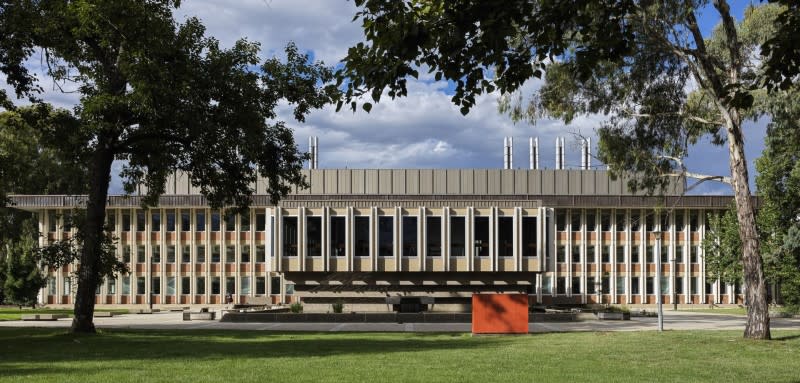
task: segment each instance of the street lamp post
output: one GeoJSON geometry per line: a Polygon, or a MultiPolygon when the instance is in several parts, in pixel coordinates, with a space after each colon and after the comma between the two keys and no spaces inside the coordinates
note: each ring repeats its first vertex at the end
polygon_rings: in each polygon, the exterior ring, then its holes
{"type": "Polygon", "coordinates": [[[658,331],[663,333],[663,316],[661,284],[661,242],[662,232],[658,231],[653,232],[656,241],[655,248],[658,252],[658,256],[654,257],[656,261],[656,298],[658,318],[658,331]]]}

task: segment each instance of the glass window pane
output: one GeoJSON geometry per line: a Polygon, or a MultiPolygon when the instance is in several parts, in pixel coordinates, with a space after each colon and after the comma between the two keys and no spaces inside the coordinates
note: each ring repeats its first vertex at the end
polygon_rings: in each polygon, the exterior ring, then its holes
{"type": "Polygon", "coordinates": [[[357,216],[355,219],[355,242],[354,255],[357,257],[369,257],[370,255],[369,247],[370,243],[369,238],[369,217],[357,216]]]}
{"type": "Polygon", "coordinates": [[[321,257],[322,253],[321,244],[322,246],[322,218],[318,216],[307,216],[306,231],[307,238],[306,241],[306,255],[312,257],[321,257]]]}
{"type": "Polygon", "coordinates": [[[441,217],[429,216],[426,219],[426,238],[427,236],[426,252],[428,257],[437,257],[441,256],[441,217]]]}
{"type": "Polygon", "coordinates": [[[450,256],[455,257],[460,257],[465,256],[465,217],[455,216],[450,216],[450,256]]]}
{"type": "Polygon", "coordinates": [[[393,232],[394,230],[392,217],[382,217],[384,216],[378,218],[378,247],[379,256],[386,257],[391,257],[394,255],[393,246],[393,232]]]}
{"type": "Polygon", "coordinates": [[[285,216],[283,219],[283,256],[288,257],[292,257],[297,256],[298,234],[298,230],[297,217],[285,216]]]}
{"type": "Polygon", "coordinates": [[[474,235],[475,257],[489,257],[489,217],[474,217],[474,235]]]}
{"type": "Polygon", "coordinates": [[[537,217],[522,217],[522,252],[524,257],[535,257],[537,254],[537,217]]]}
{"type": "Polygon", "coordinates": [[[497,249],[499,257],[513,257],[513,233],[514,229],[512,217],[498,217],[498,245],[497,249]]]}
{"type": "Polygon", "coordinates": [[[346,236],[346,217],[336,216],[330,216],[330,255],[333,257],[344,257],[346,248],[345,246],[346,236]]]}
{"type": "Polygon", "coordinates": [[[403,239],[403,257],[413,257],[417,256],[417,229],[418,231],[417,217],[403,217],[402,221],[403,239]]]}

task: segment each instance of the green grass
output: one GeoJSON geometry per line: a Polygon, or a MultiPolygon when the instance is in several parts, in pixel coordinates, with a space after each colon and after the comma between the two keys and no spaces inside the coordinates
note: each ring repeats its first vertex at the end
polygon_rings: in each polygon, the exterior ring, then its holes
{"type": "Polygon", "coordinates": [[[746,308],[742,307],[726,307],[722,308],[706,308],[686,309],[682,309],[678,311],[683,311],[701,313],[719,314],[732,315],[746,315],[747,313],[746,308]]]}
{"type": "Polygon", "coordinates": [[[0,382],[231,382],[244,381],[277,382],[597,382],[605,381],[622,382],[785,382],[798,381],[797,362],[800,358],[800,331],[774,331],[776,340],[767,342],[742,340],[741,332],[707,331],[580,333],[558,333],[500,337],[474,337],[464,334],[354,333],[277,333],[246,331],[131,331],[115,330],[92,336],[74,336],[55,329],[0,328],[0,382]]]}
{"type": "MultiPolygon", "coordinates": [[[[28,307],[22,309],[16,308],[2,307],[4,308],[0,308],[0,321],[21,320],[21,316],[27,314],[66,314],[70,317],[72,317],[73,309],[48,309],[42,308],[32,309],[28,307]]],[[[130,311],[126,309],[116,309],[112,310],[95,310],[98,311],[111,311],[115,313],[127,313],[130,311]]]]}

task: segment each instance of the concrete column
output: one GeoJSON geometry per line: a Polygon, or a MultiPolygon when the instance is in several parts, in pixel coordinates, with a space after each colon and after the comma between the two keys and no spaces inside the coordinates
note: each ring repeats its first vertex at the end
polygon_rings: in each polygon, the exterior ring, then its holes
{"type": "Polygon", "coordinates": [[[427,213],[426,208],[421,206],[418,211],[418,227],[417,225],[418,233],[418,243],[419,271],[426,271],[427,245],[427,233],[426,229],[427,225],[426,215],[427,213]]]}
{"type": "Polygon", "coordinates": [[[473,206],[468,206],[465,221],[466,232],[465,235],[465,255],[467,260],[468,268],[470,272],[474,271],[475,255],[475,242],[474,235],[475,215],[473,206]]]}
{"type": "Polygon", "coordinates": [[[369,226],[370,230],[369,237],[370,239],[369,252],[371,268],[372,271],[378,271],[378,260],[379,256],[378,245],[378,236],[379,232],[378,227],[378,208],[374,206],[370,207],[369,226]]]}
{"type": "Polygon", "coordinates": [[[398,273],[401,269],[402,255],[402,208],[398,206],[394,207],[393,228],[393,252],[395,263],[395,267],[394,271],[398,273]]]}
{"type": "Polygon", "coordinates": [[[354,233],[354,210],[352,206],[347,206],[346,225],[346,270],[350,271],[354,271],[353,260],[353,246],[355,238],[354,233]]]}
{"type": "Polygon", "coordinates": [[[450,239],[451,230],[450,219],[451,215],[449,207],[444,207],[442,211],[441,242],[442,248],[441,252],[441,256],[445,272],[450,271],[450,239]]]}
{"type": "Polygon", "coordinates": [[[321,221],[322,221],[322,235],[321,252],[323,260],[323,270],[327,272],[330,270],[330,240],[331,236],[330,229],[330,210],[329,206],[325,206],[323,209],[321,221]]]}

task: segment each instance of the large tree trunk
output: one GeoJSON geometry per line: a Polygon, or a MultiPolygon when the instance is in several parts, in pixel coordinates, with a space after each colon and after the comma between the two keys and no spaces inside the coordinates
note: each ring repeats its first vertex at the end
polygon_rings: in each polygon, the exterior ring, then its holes
{"type": "Polygon", "coordinates": [[[95,304],[95,293],[99,280],[98,270],[101,257],[107,195],[110,182],[110,173],[114,154],[100,143],[93,156],[89,172],[90,182],[85,225],[79,229],[83,230],[84,242],[81,252],[78,273],[78,285],[74,309],[74,317],[71,329],[72,333],[94,333],[93,315],[95,304]]]}
{"type": "Polygon", "coordinates": [[[737,216],[739,224],[739,232],[742,242],[742,258],[744,275],[745,295],[747,306],[747,320],[744,334],[744,338],[757,339],[771,339],[766,289],[760,253],[759,239],[756,227],[754,208],[750,191],[747,164],[745,157],[743,137],[741,127],[741,118],[735,109],[724,114],[728,136],[732,182],[737,208],[737,216]]]}

